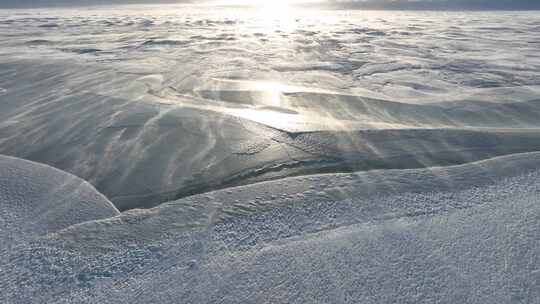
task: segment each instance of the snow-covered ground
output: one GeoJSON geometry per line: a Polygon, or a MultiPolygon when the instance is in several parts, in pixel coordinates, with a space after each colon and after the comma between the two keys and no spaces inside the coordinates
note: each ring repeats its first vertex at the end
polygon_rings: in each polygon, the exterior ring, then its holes
{"type": "Polygon", "coordinates": [[[540,15],[536,12],[401,12],[294,10],[271,14],[263,9],[171,5],[47,10],[0,10],[0,155],[0,181],[0,303],[540,303],[540,15]]]}
{"type": "Polygon", "coordinates": [[[538,286],[540,278],[540,153],[509,156],[448,168],[370,171],[362,173],[317,175],[266,182],[203,194],[163,204],[152,209],[127,211],[116,217],[78,224],[37,239],[19,243],[4,253],[0,262],[2,291],[0,300],[4,303],[325,303],[494,303],[537,303],[540,293],[538,286]]]}

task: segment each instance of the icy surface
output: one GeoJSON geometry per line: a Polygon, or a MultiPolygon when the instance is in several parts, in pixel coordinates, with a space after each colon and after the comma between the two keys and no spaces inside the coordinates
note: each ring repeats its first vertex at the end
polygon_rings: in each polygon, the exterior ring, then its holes
{"type": "Polygon", "coordinates": [[[386,168],[408,168],[457,164],[513,153],[538,151],[540,147],[539,118],[540,18],[536,12],[486,13],[291,11],[274,15],[255,9],[198,8],[191,6],[139,6],[66,10],[5,10],[0,13],[0,153],[52,165],[89,181],[121,210],[154,206],[167,201],[214,189],[291,176],[324,172],[342,172],[386,168]]]}

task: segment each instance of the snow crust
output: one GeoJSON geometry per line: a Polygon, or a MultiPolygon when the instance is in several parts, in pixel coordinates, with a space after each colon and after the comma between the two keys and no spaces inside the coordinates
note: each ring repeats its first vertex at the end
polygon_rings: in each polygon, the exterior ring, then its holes
{"type": "Polygon", "coordinates": [[[348,174],[332,174],[284,179],[217,191],[167,203],[153,209],[128,211],[117,217],[83,223],[49,234],[47,238],[27,242],[4,254],[1,260],[3,302],[82,303],[92,301],[103,303],[292,303],[396,303],[453,303],[460,301],[471,303],[534,303],[539,296],[538,279],[540,256],[539,227],[540,153],[509,156],[455,167],[403,170],[387,170],[348,174]]]}

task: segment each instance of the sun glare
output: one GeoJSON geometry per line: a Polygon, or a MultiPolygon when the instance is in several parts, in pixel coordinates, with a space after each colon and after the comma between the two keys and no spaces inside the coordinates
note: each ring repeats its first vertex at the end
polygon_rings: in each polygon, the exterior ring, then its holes
{"type": "Polygon", "coordinates": [[[258,6],[262,11],[267,13],[271,16],[276,17],[278,17],[283,14],[287,15],[288,14],[290,9],[289,2],[290,1],[284,0],[272,0],[268,1],[262,0],[263,1],[258,1],[258,6]]]}

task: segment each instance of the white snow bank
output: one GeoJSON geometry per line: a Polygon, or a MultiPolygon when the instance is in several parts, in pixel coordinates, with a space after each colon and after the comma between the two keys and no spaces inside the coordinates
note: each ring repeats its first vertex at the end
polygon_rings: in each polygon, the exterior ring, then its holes
{"type": "Polygon", "coordinates": [[[11,244],[34,236],[56,231],[81,222],[111,217],[120,214],[108,199],[98,192],[88,183],[72,175],[48,166],[12,157],[0,156],[0,231],[0,242],[2,248],[9,248],[11,244]]]}
{"type": "Polygon", "coordinates": [[[133,210],[113,218],[72,226],[37,242],[32,242],[0,259],[6,277],[1,300],[16,302],[39,299],[48,303],[66,302],[73,303],[97,302],[102,303],[452,303],[532,303],[539,298],[540,232],[540,152],[503,157],[455,167],[407,170],[387,170],[349,174],[334,174],[294,178],[229,189],[184,199],[147,210],[133,210]],[[196,200],[207,200],[205,205],[196,200]]]}

